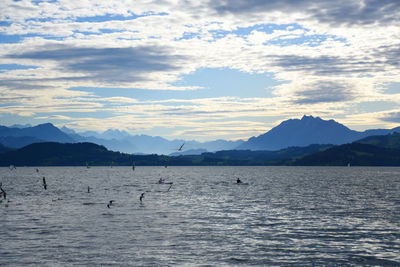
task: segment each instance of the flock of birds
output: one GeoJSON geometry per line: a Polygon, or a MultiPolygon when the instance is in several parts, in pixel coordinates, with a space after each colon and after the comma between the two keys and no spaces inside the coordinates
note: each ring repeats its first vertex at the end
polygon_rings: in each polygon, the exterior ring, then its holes
{"type": "MultiPolygon", "coordinates": [[[[7,194],[5,190],[4,190],[2,186],[2,182],[0,182],[0,203],[2,202],[2,198],[4,198],[4,200],[7,200],[7,194]]],[[[170,186],[167,191],[168,192],[169,192],[173,184],[173,182],[166,182],[165,179],[162,178],[161,177],[157,183],[160,184],[169,184],[170,186]]],[[[44,190],[47,190],[47,184],[46,179],[43,175],[42,182],[42,183],[44,190]]],[[[139,198],[140,203],[142,203],[145,196],[145,192],[142,192],[139,198]]],[[[107,203],[107,208],[111,208],[112,205],[114,200],[110,200],[108,204],[107,203]]],[[[239,184],[243,184],[243,183],[238,177],[236,183],[239,184]]],[[[90,186],[88,186],[87,189],[87,193],[90,193],[90,186]]],[[[40,169],[36,168],[36,172],[39,173],[39,170],[40,169]]],[[[15,167],[12,169],[16,169],[15,167]]]]}
{"type": "MultiPolygon", "coordinates": [[[[2,199],[3,197],[5,201],[7,197],[7,195],[6,191],[2,188],[2,184],[0,181],[0,204],[2,201],[2,199]]],[[[47,190],[47,185],[45,177],[43,175],[42,182],[42,183],[44,190],[47,190]]],[[[144,198],[145,192],[144,192],[140,195],[139,199],[142,204],[144,198]]],[[[113,200],[110,200],[108,204],[107,205],[108,208],[111,208],[112,203],[113,205],[113,200]]],[[[164,179],[160,178],[161,179],[157,182],[160,184],[164,184],[165,183],[164,179]]],[[[9,167],[11,171],[14,170],[16,170],[16,166],[12,165],[9,167]]],[[[184,143],[176,150],[181,151],[182,151],[182,149],[185,143],[184,143]]],[[[170,184],[170,187],[168,188],[168,192],[171,188],[173,183],[171,182],[166,184],[170,184]]],[[[133,172],[135,169],[135,163],[133,163],[132,168],[133,172]]],[[[90,167],[87,161],[86,164],[86,168],[90,168],[90,167]]],[[[90,188],[88,185],[87,192],[90,193],[90,188]]],[[[39,173],[39,169],[37,168],[36,167],[36,172],[39,173]]],[[[111,168],[114,164],[112,162],[111,168]]]]}
{"type": "MultiPolygon", "coordinates": [[[[1,199],[4,198],[4,200],[10,202],[10,200],[7,200],[7,194],[5,190],[4,190],[2,186],[2,182],[0,182],[0,204],[3,200],[1,199]]],[[[173,182],[164,182],[166,181],[162,178],[161,177],[157,184],[170,184],[170,186],[167,191],[167,192],[170,191],[171,188],[173,184],[173,182]]],[[[45,176],[43,176],[42,181],[42,185],[45,191],[46,189],[47,191],[47,184],[45,176]]],[[[142,192],[139,198],[140,203],[142,203],[145,196],[145,192],[142,192]]],[[[107,208],[111,208],[112,204],[113,204],[114,200],[110,200],[108,204],[107,203],[107,208]]],[[[90,186],[88,186],[87,189],[87,193],[90,193],[90,186]]],[[[9,168],[11,169],[9,170],[14,170],[17,168],[13,166],[9,168]]],[[[36,167],[36,172],[39,173],[39,169],[37,168],[36,167]]],[[[133,170],[135,170],[134,167],[133,170]]]]}

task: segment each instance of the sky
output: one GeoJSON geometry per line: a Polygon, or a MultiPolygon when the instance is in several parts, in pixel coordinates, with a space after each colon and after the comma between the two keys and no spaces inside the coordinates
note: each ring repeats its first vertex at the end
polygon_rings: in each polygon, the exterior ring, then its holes
{"type": "Polygon", "coordinates": [[[220,139],[233,140],[249,138],[266,132],[284,120],[310,115],[335,120],[355,130],[398,127],[400,123],[400,0],[282,0],[278,1],[258,0],[211,0],[207,1],[173,0],[148,1],[108,0],[1,0],[0,5],[0,125],[52,123],[59,127],[65,126],[78,131],[94,130],[100,132],[110,129],[124,130],[132,134],[144,134],[166,138],[205,141],[220,139]]]}

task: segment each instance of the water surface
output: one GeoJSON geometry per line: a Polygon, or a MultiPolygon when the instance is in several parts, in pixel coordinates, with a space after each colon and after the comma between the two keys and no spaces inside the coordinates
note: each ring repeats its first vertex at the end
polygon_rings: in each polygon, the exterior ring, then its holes
{"type": "Polygon", "coordinates": [[[400,266],[400,168],[274,167],[139,167],[134,171],[129,167],[40,167],[37,173],[35,168],[25,167],[11,171],[7,168],[0,168],[0,178],[7,193],[7,199],[0,202],[0,266],[252,266],[400,266]],[[157,184],[158,178],[164,178],[174,185],[157,184]],[[48,188],[44,190],[42,182],[45,175],[48,188]],[[240,185],[235,184],[238,177],[246,183],[240,185]],[[144,191],[146,196],[141,203],[138,198],[144,191]],[[114,203],[107,208],[110,199],[114,203]]]}

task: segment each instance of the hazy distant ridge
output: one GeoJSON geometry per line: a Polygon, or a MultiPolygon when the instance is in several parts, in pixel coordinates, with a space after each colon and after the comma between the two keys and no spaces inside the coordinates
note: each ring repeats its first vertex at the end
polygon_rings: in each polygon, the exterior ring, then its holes
{"type": "Polygon", "coordinates": [[[169,154],[176,153],[181,145],[185,143],[182,152],[190,150],[194,153],[200,154],[205,151],[213,152],[213,151],[233,149],[244,142],[241,140],[237,141],[215,140],[216,141],[203,142],[180,140],[168,140],[159,136],[137,135],[131,135],[125,131],[113,130],[108,130],[103,133],[98,133],[91,131],[80,134],[72,130],[65,127],[59,129],[49,122],[32,127],[20,128],[15,128],[0,126],[0,144],[13,148],[20,148],[30,144],[42,142],[76,143],[79,142],[89,142],[104,146],[108,149],[114,151],[118,151],[126,153],[149,154],[169,154]]]}

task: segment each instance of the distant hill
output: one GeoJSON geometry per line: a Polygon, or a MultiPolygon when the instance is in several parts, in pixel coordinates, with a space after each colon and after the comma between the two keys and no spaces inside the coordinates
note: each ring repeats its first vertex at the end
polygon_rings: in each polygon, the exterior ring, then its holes
{"type": "Polygon", "coordinates": [[[200,154],[205,153],[208,151],[204,149],[192,149],[190,150],[186,150],[182,152],[176,152],[169,154],[169,156],[173,156],[190,155],[202,155],[200,154]]]}
{"type": "MultiPolygon", "coordinates": [[[[397,141],[392,145],[388,146],[386,141],[381,141],[382,147],[374,145],[355,142],[338,146],[326,145],[312,145],[305,147],[292,147],[276,151],[233,150],[203,153],[199,155],[182,155],[174,157],[153,154],[149,155],[134,155],[111,151],[102,146],[91,143],[63,143],[48,142],[31,144],[18,150],[2,150],[0,145],[0,166],[85,166],[86,162],[91,166],[130,166],[134,163],[138,166],[163,166],[167,165],[174,166],[245,166],[288,165],[315,166],[346,166],[350,164],[354,166],[400,166],[400,150],[392,148],[397,146],[397,141]]],[[[393,134],[385,138],[389,140],[398,139],[400,134],[393,134]]],[[[361,142],[377,140],[371,137],[365,140],[361,142]]],[[[384,139],[382,136],[376,139],[384,139]]]]}
{"type": "Polygon", "coordinates": [[[339,123],[333,120],[324,120],[318,117],[308,116],[303,116],[301,120],[297,119],[292,119],[284,121],[279,125],[275,127],[266,133],[259,136],[250,138],[250,139],[237,147],[237,149],[264,150],[277,150],[288,147],[295,146],[306,146],[312,144],[328,144],[339,145],[349,143],[374,134],[388,134],[396,131],[400,131],[400,127],[388,130],[381,129],[375,130],[369,130],[362,132],[354,131],[339,123]]]}
{"type": "Polygon", "coordinates": [[[230,165],[281,165],[290,163],[297,158],[308,154],[324,150],[329,146],[313,145],[305,148],[295,147],[274,152],[268,151],[222,151],[214,153],[204,153],[200,155],[182,155],[177,157],[173,157],[154,155],[133,155],[117,152],[107,150],[104,146],[100,146],[92,143],[65,143],[45,142],[32,144],[17,150],[0,153],[0,166],[7,166],[11,165],[20,166],[85,166],[86,162],[91,166],[102,166],[119,165],[130,166],[135,162],[136,166],[163,166],[167,165],[184,166],[196,165],[203,166],[209,165],[213,166],[230,165]]]}
{"type": "Polygon", "coordinates": [[[204,153],[200,156],[202,156],[202,165],[238,165],[236,166],[244,165],[289,165],[298,158],[325,150],[333,145],[311,145],[306,147],[292,147],[284,149],[277,151],[262,151],[240,150],[219,151],[214,153],[204,153]]]}
{"type": "Polygon", "coordinates": [[[371,136],[357,141],[357,143],[367,144],[385,148],[394,149],[399,149],[400,151],[400,132],[396,132],[388,135],[376,136],[371,136]]]}
{"type": "MultiPolygon", "coordinates": [[[[52,142],[46,142],[44,143],[37,143],[31,144],[18,150],[8,152],[0,155],[0,162],[1,166],[14,165],[18,166],[25,165],[29,166],[58,165],[83,166],[93,158],[101,156],[104,157],[104,153],[108,153],[104,147],[89,143],[64,144],[52,142]]],[[[110,155],[106,155],[107,158],[110,155]]]]}
{"type": "Polygon", "coordinates": [[[400,166],[400,150],[372,145],[363,143],[354,142],[354,143],[337,146],[327,149],[327,150],[309,155],[295,161],[292,165],[309,166],[346,166],[349,164],[352,166],[400,166]]]}
{"type": "Polygon", "coordinates": [[[7,166],[11,165],[20,166],[86,166],[86,162],[91,166],[110,166],[111,164],[120,165],[131,166],[134,162],[138,165],[166,165],[166,160],[165,156],[150,155],[136,156],[107,150],[104,146],[100,146],[92,143],[66,143],[66,144],[50,142],[32,144],[20,149],[3,153],[0,153],[0,166],[7,166]]]}
{"type": "Polygon", "coordinates": [[[0,153],[8,152],[9,151],[14,150],[10,148],[5,146],[0,143],[0,153]]]}

